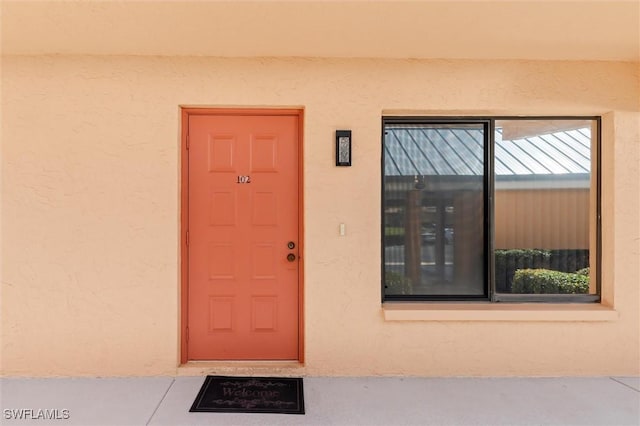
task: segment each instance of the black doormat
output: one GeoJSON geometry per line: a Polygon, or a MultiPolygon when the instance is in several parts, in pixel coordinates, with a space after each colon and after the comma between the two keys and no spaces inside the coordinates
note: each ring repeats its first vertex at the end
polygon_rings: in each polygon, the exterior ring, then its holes
{"type": "Polygon", "coordinates": [[[207,376],[189,412],[216,412],[304,414],[303,378],[246,377],[212,376],[207,376]]]}

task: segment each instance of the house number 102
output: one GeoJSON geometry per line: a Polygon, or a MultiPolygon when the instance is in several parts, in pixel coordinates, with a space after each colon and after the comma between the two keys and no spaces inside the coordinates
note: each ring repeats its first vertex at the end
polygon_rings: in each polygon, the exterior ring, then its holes
{"type": "Polygon", "coordinates": [[[246,176],[246,175],[244,176],[237,176],[237,183],[240,184],[246,184],[251,182],[251,180],[250,176],[246,176]]]}

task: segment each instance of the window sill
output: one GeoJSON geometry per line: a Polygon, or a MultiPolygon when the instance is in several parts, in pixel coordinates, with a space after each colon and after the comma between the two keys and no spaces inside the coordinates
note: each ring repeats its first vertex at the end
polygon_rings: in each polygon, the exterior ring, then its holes
{"type": "Polygon", "coordinates": [[[386,302],[382,306],[385,321],[493,321],[516,322],[595,322],[614,321],[619,318],[618,312],[612,308],[598,304],[542,304],[538,303],[524,304],[484,303],[402,303],[386,302]]]}

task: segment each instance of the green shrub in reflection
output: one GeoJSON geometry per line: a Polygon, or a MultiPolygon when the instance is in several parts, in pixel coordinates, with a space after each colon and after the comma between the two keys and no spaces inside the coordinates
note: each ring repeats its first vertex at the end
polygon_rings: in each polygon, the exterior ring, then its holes
{"type": "Polygon", "coordinates": [[[544,269],[520,269],[515,272],[512,289],[512,293],[521,294],[588,294],[589,290],[589,276],[583,272],[585,268],[577,273],[570,273],[544,269]]]}
{"type": "Polygon", "coordinates": [[[390,295],[407,295],[412,293],[411,288],[411,284],[410,279],[401,274],[396,272],[391,272],[389,271],[385,273],[385,294],[390,295]]]}
{"type": "Polygon", "coordinates": [[[516,270],[534,269],[541,269],[572,273],[577,270],[583,271],[581,275],[588,275],[589,255],[589,250],[585,249],[497,249],[495,252],[495,288],[498,293],[516,293],[512,286],[516,270]]]}
{"type": "Polygon", "coordinates": [[[576,270],[576,274],[582,275],[589,276],[590,272],[590,268],[588,267],[584,268],[583,268],[577,271],[576,270]]]}

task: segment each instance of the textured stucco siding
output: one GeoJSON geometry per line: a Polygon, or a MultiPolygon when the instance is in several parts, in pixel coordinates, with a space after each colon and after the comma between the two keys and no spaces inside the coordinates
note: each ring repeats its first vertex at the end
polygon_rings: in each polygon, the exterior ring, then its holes
{"type": "Polygon", "coordinates": [[[305,366],[297,371],[312,375],[639,375],[640,339],[640,203],[640,148],[639,77],[637,64],[597,62],[442,61],[414,60],[226,59],[187,57],[156,57],[10,56],[2,58],[2,373],[6,375],[175,375],[179,362],[180,106],[304,107],[305,339],[305,366]],[[380,196],[381,116],[385,114],[430,115],[603,115],[603,300],[618,312],[618,320],[602,322],[434,321],[385,322],[380,304],[380,196]],[[353,130],[353,167],[334,167],[333,131],[344,128],[353,130]],[[346,223],[346,236],[339,236],[338,223],[346,223]]]}

